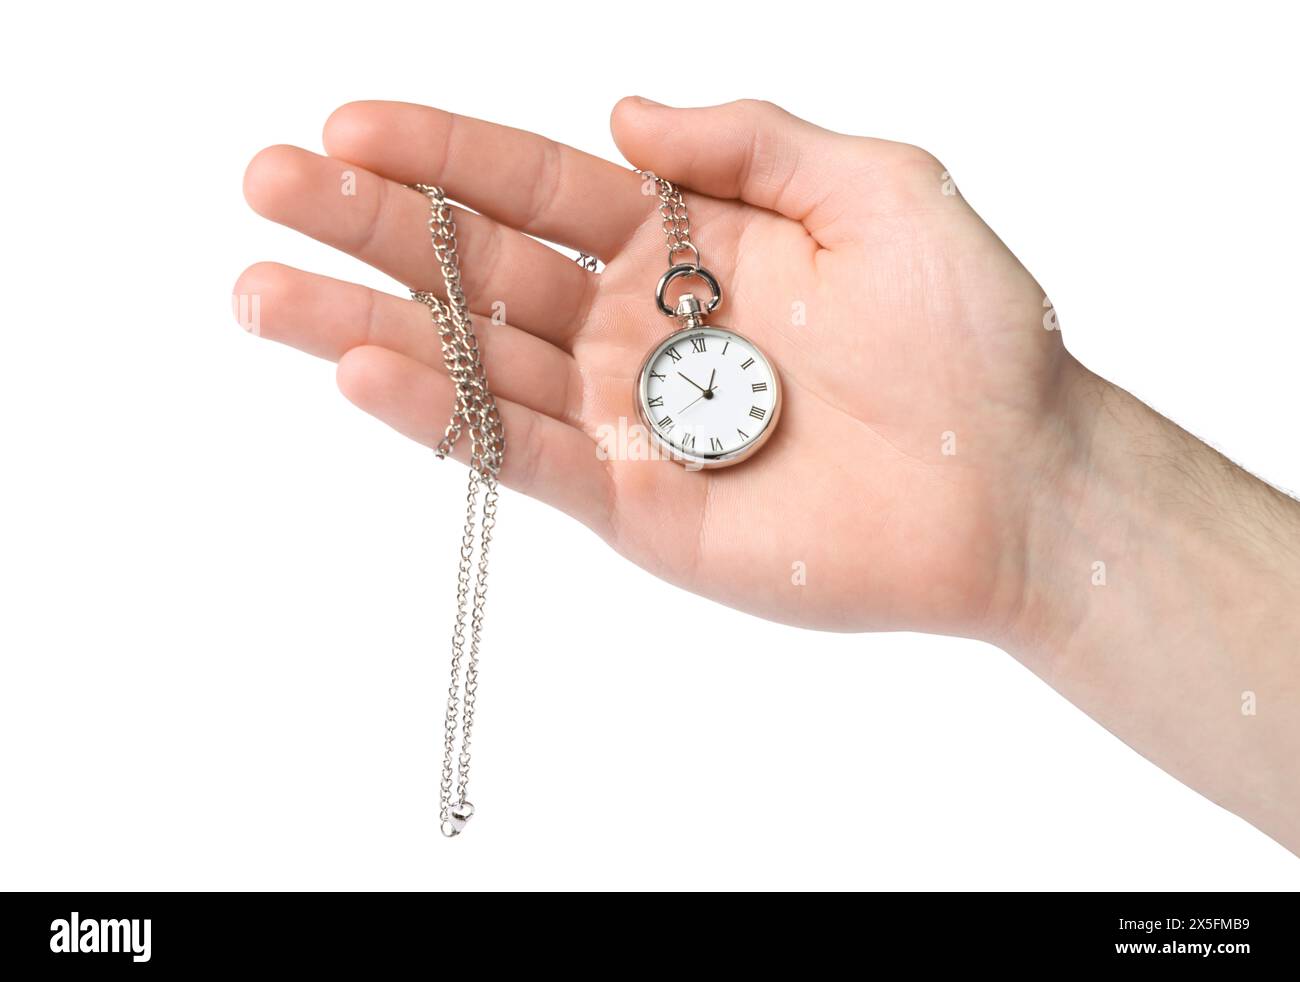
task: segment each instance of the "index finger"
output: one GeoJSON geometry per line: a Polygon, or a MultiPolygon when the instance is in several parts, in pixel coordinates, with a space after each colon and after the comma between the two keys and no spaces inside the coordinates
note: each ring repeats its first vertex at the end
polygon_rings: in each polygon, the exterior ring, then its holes
{"type": "Polygon", "coordinates": [[[334,112],[325,125],[324,142],[327,152],[403,184],[426,183],[442,185],[448,196],[510,227],[606,260],[615,255],[657,204],[639,192],[639,177],[628,168],[522,130],[419,105],[382,101],[364,101],[346,104],[334,112]]]}

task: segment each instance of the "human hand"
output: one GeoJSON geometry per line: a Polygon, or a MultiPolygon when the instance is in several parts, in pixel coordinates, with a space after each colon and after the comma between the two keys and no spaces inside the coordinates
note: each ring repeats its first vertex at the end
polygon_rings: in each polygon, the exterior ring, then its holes
{"type": "MultiPolygon", "coordinates": [[[[674,326],[656,311],[652,292],[666,260],[657,199],[632,171],[530,134],[405,103],[364,102],[343,106],[325,125],[326,158],[292,147],[269,147],[247,168],[245,194],[257,212],[351,253],[415,289],[441,291],[427,233],[427,198],[401,184],[432,182],[480,214],[456,212],[465,286],[508,438],[502,481],[578,517],[629,558],[671,582],[760,616],[800,625],[841,630],[909,628],[993,638],[1008,629],[1023,592],[1026,503],[1054,456],[1058,386],[1076,367],[1044,320],[1044,295],[1034,280],[957,193],[939,161],[913,146],[831,133],[757,101],[683,111],[625,98],[612,114],[614,136],[631,163],[685,187],[696,241],[725,291],[725,303],[710,322],[748,335],[770,355],[783,379],[785,410],[773,438],[755,458],[731,469],[695,472],[661,460],[598,459],[600,427],[634,420],[633,379],[647,350],[674,326]],[[602,274],[592,274],[529,235],[577,248],[606,262],[602,274]],[[507,324],[488,323],[496,301],[504,302],[507,324]]],[[[350,400],[421,443],[436,445],[451,409],[452,388],[424,305],[274,264],[257,264],[243,274],[235,292],[261,296],[261,334],[338,361],[338,384],[350,400]]]]}

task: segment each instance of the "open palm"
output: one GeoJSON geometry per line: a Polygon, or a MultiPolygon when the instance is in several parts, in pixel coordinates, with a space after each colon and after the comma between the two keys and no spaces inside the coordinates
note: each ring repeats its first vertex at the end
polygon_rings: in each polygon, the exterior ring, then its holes
{"type": "MultiPolygon", "coordinates": [[[[415,289],[441,289],[427,231],[428,201],[402,184],[435,183],[471,209],[456,215],[464,283],[508,440],[501,480],[562,509],[592,527],[624,555],[671,582],[763,617],[809,626],[844,630],[912,628],[990,637],[1013,615],[1024,585],[1023,526],[1029,487],[1050,464],[1056,383],[1066,357],[1039,286],[958,195],[942,164],[912,146],[830,133],[760,102],[681,111],[630,98],[614,109],[614,136],[630,162],[683,186],[703,261],[722,283],[726,301],[709,322],[741,332],[765,350],[783,378],[785,406],[779,428],[757,457],[730,469],[695,472],[663,460],[602,459],[596,444],[603,427],[635,424],[633,382],[645,353],[675,326],[654,307],[654,287],[667,262],[657,200],[631,170],[520,131],[405,103],[353,103],[335,112],[325,129],[327,158],[288,146],[263,150],[249,167],[244,191],[257,212],[353,254],[415,289]],[[537,238],[579,249],[605,261],[602,273],[590,273],[537,238]]],[[[339,362],[338,385],[351,400],[416,440],[434,446],[450,412],[452,389],[426,308],[411,300],[264,262],[245,271],[235,292],[260,296],[260,333],[339,362]]]]}

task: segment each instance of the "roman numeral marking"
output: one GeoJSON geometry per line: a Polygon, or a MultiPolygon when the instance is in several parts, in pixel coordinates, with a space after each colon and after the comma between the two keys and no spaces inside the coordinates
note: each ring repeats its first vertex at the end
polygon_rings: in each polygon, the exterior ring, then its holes
{"type": "Polygon", "coordinates": [[[650,374],[651,377],[661,380],[666,380],[666,375],[658,373],[652,371],[650,374]]]}
{"type": "Polygon", "coordinates": [[[723,444],[718,438],[710,437],[710,449],[714,451],[723,451],[723,444]]]}
{"type": "Polygon", "coordinates": [[[748,440],[750,436],[742,430],[737,427],[737,432],[743,439],[748,440]]]}
{"type": "Polygon", "coordinates": [[[753,392],[766,392],[768,388],[767,382],[755,382],[751,387],[753,392]]]}
{"type": "Polygon", "coordinates": [[[690,338],[692,348],[694,353],[704,353],[706,350],[706,338],[702,336],[690,338]]]}
{"type": "Polygon", "coordinates": [[[674,424],[672,419],[670,416],[666,416],[658,421],[656,425],[662,429],[671,430],[674,424]]]}
{"type": "Polygon", "coordinates": [[[754,360],[752,357],[747,359],[742,363],[741,367],[746,370],[754,364],[754,360]]]}
{"type": "Polygon", "coordinates": [[[658,408],[663,406],[663,396],[650,397],[648,404],[650,408],[658,408]]]}
{"type": "Polygon", "coordinates": [[[722,350],[721,355],[725,355],[729,346],[729,341],[724,343],[724,347],[722,350]]]}
{"type": "Polygon", "coordinates": [[[766,411],[758,406],[752,406],[749,412],[749,415],[754,418],[760,420],[765,419],[766,411]]]}
{"type": "Polygon", "coordinates": [[[684,449],[695,449],[696,439],[695,434],[691,433],[685,433],[682,438],[682,445],[684,449]]]}
{"type": "Polygon", "coordinates": [[[683,357],[675,348],[671,347],[666,351],[673,363],[680,361],[683,357]]]}

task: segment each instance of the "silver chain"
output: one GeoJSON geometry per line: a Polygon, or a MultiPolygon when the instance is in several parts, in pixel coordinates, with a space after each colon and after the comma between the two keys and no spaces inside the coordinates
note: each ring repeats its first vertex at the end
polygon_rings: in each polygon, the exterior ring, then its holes
{"type": "Polygon", "coordinates": [[[692,242],[690,224],[685,201],[680,189],[667,180],[649,171],[637,170],[638,174],[654,182],[658,193],[661,224],[667,241],[668,263],[670,267],[676,264],[678,254],[684,252],[693,253],[693,265],[700,266],[700,253],[698,247],[692,242]]]}
{"type": "Polygon", "coordinates": [[[496,519],[498,477],[504,453],[504,427],[488,385],[461,280],[454,219],[441,187],[412,185],[429,198],[431,209],[428,225],[434,251],[444,279],[448,302],[427,291],[411,291],[412,298],[428,306],[441,343],[444,362],[456,389],[453,413],[435,452],[439,460],[449,455],[463,432],[468,432],[470,443],[465,523],[460,548],[457,584],[457,611],[451,641],[452,655],[444,735],[444,752],[440,788],[440,830],[448,838],[460,833],[475,810],[467,798],[471,758],[471,740],[478,676],[478,662],[487,585],[489,548],[496,519]],[[475,574],[475,528],[479,527],[477,569],[475,574]],[[480,489],[483,493],[481,524],[477,519],[480,489]],[[469,641],[466,647],[467,617],[469,641]]]}
{"type": "MultiPolygon", "coordinates": [[[[692,242],[689,218],[684,197],[679,188],[667,180],[656,175],[652,171],[638,169],[635,173],[654,182],[659,199],[661,222],[667,241],[669,267],[675,264],[677,255],[682,252],[691,252],[694,258],[693,264],[699,266],[701,262],[699,248],[692,242]]],[[[591,272],[598,272],[597,258],[581,251],[574,262],[591,272]]]]}
{"type": "MultiPolygon", "coordinates": [[[[499,473],[504,453],[504,428],[488,383],[461,280],[455,222],[441,187],[418,184],[410,186],[427,196],[431,208],[428,224],[435,256],[441,268],[447,295],[446,303],[432,292],[412,290],[411,297],[427,306],[440,339],[444,361],[455,388],[454,410],[435,451],[439,460],[449,455],[464,431],[469,433],[470,445],[465,521],[459,555],[456,598],[457,610],[451,640],[452,657],[444,731],[444,752],[440,785],[440,831],[449,838],[460,834],[475,811],[467,796],[471,761],[471,743],[478,678],[478,663],[487,586],[489,549],[496,520],[499,473]],[[477,520],[480,490],[483,495],[481,523],[477,520]],[[479,530],[475,573],[476,525],[479,530]]],[[[647,171],[637,172],[655,182],[671,268],[679,252],[692,252],[696,268],[700,263],[699,250],[690,239],[690,226],[684,197],[672,183],[647,171]]],[[[597,259],[584,253],[576,261],[591,272],[597,272],[597,259]]]]}

